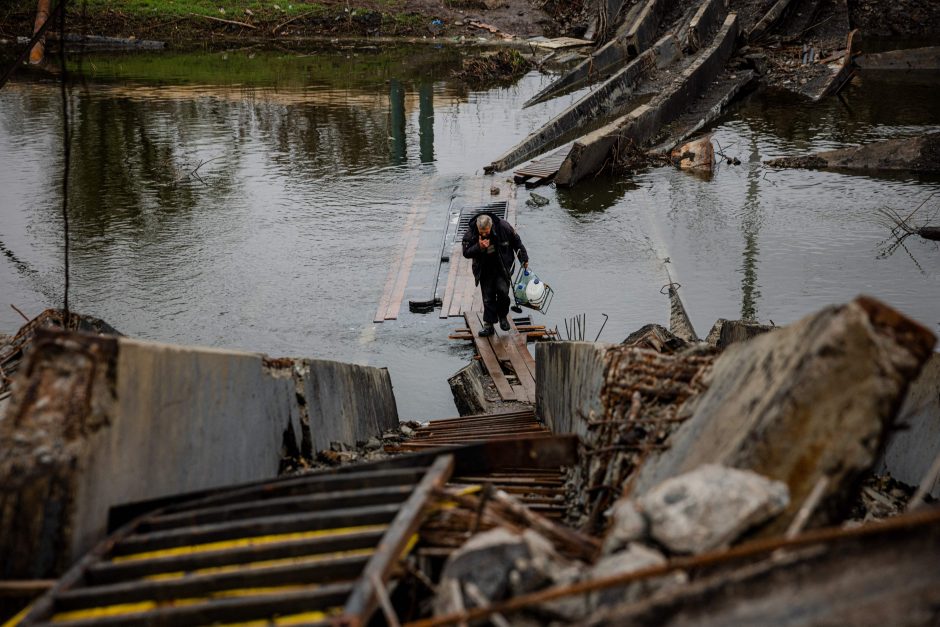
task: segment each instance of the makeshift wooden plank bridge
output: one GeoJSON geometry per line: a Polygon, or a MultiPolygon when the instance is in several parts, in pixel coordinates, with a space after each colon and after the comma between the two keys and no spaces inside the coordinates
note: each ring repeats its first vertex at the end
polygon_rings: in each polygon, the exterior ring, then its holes
{"type": "Polygon", "coordinates": [[[425,313],[440,305],[440,318],[461,316],[465,313],[482,311],[482,298],[472,273],[472,262],[462,256],[462,238],[472,219],[482,211],[489,211],[515,225],[516,197],[514,187],[494,185],[492,177],[481,177],[464,183],[461,191],[428,178],[422,183],[405,218],[396,255],[389,265],[384,288],[372,322],[378,323],[398,319],[407,295],[415,303],[420,303],[414,311],[425,313]],[[438,296],[438,285],[443,285],[443,296],[438,296]],[[440,214],[436,209],[446,205],[446,211],[440,214]],[[493,187],[498,189],[498,194],[490,193],[493,187]]]}

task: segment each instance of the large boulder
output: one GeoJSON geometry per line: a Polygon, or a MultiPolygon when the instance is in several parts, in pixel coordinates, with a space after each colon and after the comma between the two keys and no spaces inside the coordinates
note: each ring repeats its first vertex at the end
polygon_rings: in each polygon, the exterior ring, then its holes
{"type": "Polygon", "coordinates": [[[709,389],[691,402],[691,417],[670,437],[668,449],[648,459],[638,471],[633,493],[642,496],[664,481],[709,463],[749,470],[787,484],[791,500],[787,511],[766,528],[769,534],[784,530],[814,486],[825,476],[829,480],[821,502],[820,522],[839,520],[859,478],[872,468],[910,382],[915,379],[937,340],[931,332],[883,304],[865,296],[845,305],[828,307],[785,328],[730,346],[715,362],[705,382],[709,389]]]}
{"type": "Polygon", "coordinates": [[[749,529],[765,522],[785,509],[789,503],[787,486],[782,482],[769,480],[755,473],[709,464],[694,471],[665,481],[648,492],[639,500],[639,505],[649,521],[650,533],[654,539],[674,553],[699,553],[728,546],[749,529]]]}

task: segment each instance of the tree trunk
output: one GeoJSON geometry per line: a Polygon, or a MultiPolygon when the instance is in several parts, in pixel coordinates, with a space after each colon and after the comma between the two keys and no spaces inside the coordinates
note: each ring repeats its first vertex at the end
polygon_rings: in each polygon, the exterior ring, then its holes
{"type": "MultiPolygon", "coordinates": [[[[50,0],[38,0],[36,18],[35,18],[33,35],[40,30],[49,18],[50,10],[50,0]]],[[[44,58],[45,46],[45,37],[42,37],[34,46],[30,52],[29,63],[34,65],[42,63],[44,58]]]]}

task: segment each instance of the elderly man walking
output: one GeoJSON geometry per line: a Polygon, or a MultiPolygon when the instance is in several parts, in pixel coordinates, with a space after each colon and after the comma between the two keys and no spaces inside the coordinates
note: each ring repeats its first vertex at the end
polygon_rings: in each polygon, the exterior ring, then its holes
{"type": "Polygon", "coordinates": [[[472,268],[476,284],[480,285],[484,309],[484,326],[478,335],[484,337],[495,334],[494,323],[499,322],[501,330],[508,331],[510,327],[507,317],[510,305],[509,293],[516,256],[525,268],[528,264],[528,254],[515,229],[506,221],[489,212],[481,212],[469,225],[462,242],[463,256],[473,260],[472,268]]]}

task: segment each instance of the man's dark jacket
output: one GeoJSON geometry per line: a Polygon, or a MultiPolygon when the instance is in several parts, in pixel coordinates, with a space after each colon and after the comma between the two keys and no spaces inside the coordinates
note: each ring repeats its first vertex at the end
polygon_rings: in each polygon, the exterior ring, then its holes
{"type": "MultiPolygon", "coordinates": [[[[497,254],[508,282],[512,282],[512,274],[514,267],[514,255],[518,254],[519,262],[524,263],[529,262],[527,252],[516,230],[506,221],[489,212],[483,212],[479,215],[489,215],[493,222],[490,235],[491,244],[495,245],[497,254]]],[[[479,247],[479,233],[475,216],[470,222],[462,240],[463,257],[473,259],[472,268],[476,284],[479,284],[484,257],[488,254],[479,247]]]]}

